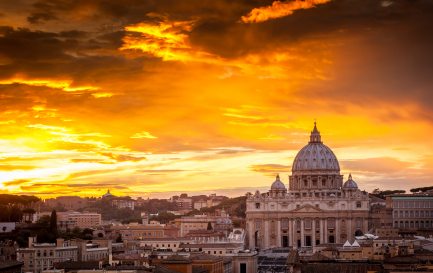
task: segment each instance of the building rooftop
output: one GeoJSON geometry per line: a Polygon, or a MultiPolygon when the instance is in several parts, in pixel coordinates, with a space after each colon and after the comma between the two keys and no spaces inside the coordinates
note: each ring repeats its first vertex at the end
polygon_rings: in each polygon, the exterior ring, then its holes
{"type": "Polygon", "coordinates": [[[14,261],[1,261],[0,264],[0,270],[6,270],[10,268],[19,267],[23,265],[23,263],[22,262],[14,261]]]}
{"type": "Polygon", "coordinates": [[[189,244],[181,243],[179,246],[179,248],[234,248],[241,247],[244,245],[241,243],[195,243],[189,244]]]}
{"type": "Polygon", "coordinates": [[[221,257],[215,256],[207,254],[194,254],[190,256],[190,259],[194,261],[198,260],[203,261],[221,261],[224,259],[221,257]]]}

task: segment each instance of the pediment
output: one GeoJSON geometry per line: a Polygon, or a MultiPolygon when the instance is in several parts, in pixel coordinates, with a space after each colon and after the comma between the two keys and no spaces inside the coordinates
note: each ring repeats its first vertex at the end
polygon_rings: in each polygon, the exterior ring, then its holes
{"type": "Polygon", "coordinates": [[[314,206],[313,206],[309,204],[302,206],[291,211],[294,212],[308,212],[306,213],[311,212],[309,213],[314,212],[323,212],[323,210],[314,206]]]}

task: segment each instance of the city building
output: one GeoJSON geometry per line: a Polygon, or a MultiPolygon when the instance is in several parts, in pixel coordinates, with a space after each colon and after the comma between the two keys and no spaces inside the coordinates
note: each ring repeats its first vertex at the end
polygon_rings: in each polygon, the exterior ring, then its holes
{"type": "Polygon", "coordinates": [[[178,249],[188,252],[200,252],[211,255],[218,256],[231,256],[245,250],[244,249],[244,245],[239,243],[181,243],[178,249]]]}
{"type": "Polygon", "coordinates": [[[226,236],[229,234],[233,227],[232,222],[228,214],[224,212],[217,216],[201,215],[187,216],[183,216],[174,220],[173,222],[180,230],[180,236],[183,237],[192,231],[201,230],[206,230],[210,228],[215,231],[220,231],[226,236]]]}
{"type": "Polygon", "coordinates": [[[78,261],[84,261],[82,262],[93,261],[99,261],[109,259],[110,254],[112,254],[112,244],[111,240],[94,240],[90,242],[82,240],[77,240],[72,244],[76,244],[78,247],[78,261]]]}
{"type": "Polygon", "coordinates": [[[59,228],[63,230],[70,229],[77,227],[81,229],[88,228],[95,228],[101,225],[102,220],[101,219],[101,214],[97,213],[83,212],[84,213],[73,211],[66,212],[57,212],[57,224],[59,228]]]}
{"type": "Polygon", "coordinates": [[[135,200],[134,200],[129,197],[113,197],[111,200],[111,205],[116,208],[121,209],[127,208],[133,210],[135,209],[135,200]]]}
{"type": "Polygon", "coordinates": [[[135,224],[119,225],[115,225],[111,227],[112,234],[112,238],[116,238],[120,235],[123,240],[137,240],[156,239],[168,237],[165,234],[165,225],[157,224],[149,224],[145,225],[134,223],[135,224]]]}
{"type": "Polygon", "coordinates": [[[194,243],[194,241],[186,238],[145,238],[147,239],[140,240],[140,247],[142,247],[151,250],[151,251],[156,250],[168,250],[171,252],[177,252],[182,249],[181,245],[190,244],[194,243]]]}
{"type": "Polygon", "coordinates": [[[183,210],[187,211],[192,210],[193,206],[193,199],[186,194],[182,194],[177,198],[173,199],[174,202],[179,210],[183,210]]]}
{"type": "Polygon", "coordinates": [[[62,239],[58,239],[57,243],[53,244],[47,243],[36,243],[34,237],[29,237],[29,241],[28,248],[19,248],[17,251],[17,260],[23,263],[23,271],[26,272],[40,273],[45,270],[53,269],[54,264],[59,262],[70,261],[78,261],[78,246],[72,245],[70,241],[66,242],[62,239]]]}
{"type": "Polygon", "coordinates": [[[399,194],[387,196],[386,199],[387,207],[392,209],[392,223],[394,228],[398,228],[404,230],[429,230],[431,235],[433,231],[433,193],[426,193],[424,194],[399,194]]]}
{"type": "Polygon", "coordinates": [[[74,240],[66,241],[62,238],[58,238],[55,244],[47,243],[36,243],[36,237],[29,237],[29,244],[27,248],[19,248],[17,251],[17,260],[23,263],[23,271],[26,272],[40,273],[43,271],[52,270],[57,263],[72,261],[84,262],[108,260],[112,252],[110,240],[95,240],[92,242],[81,240],[74,240]]]}
{"type": "Polygon", "coordinates": [[[377,234],[377,230],[382,230],[392,229],[393,226],[392,221],[392,208],[386,206],[386,201],[373,195],[370,195],[370,209],[369,226],[368,230],[374,230],[377,234]]]}
{"type": "Polygon", "coordinates": [[[310,142],[298,152],[292,165],[292,174],[289,178],[289,185],[288,190],[278,175],[267,193],[256,192],[247,196],[246,207],[246,222],[248,235],[249,249],[259,248],[263,249],[275,247],[286,247],[291,246],[295,248],[308,247],[324,243],[340,243],[354,239],[355,234],[361,234],[368,231],[368,224],[370,207],[368,193],[360,191],[357,184],[350,174],[347,181],[343,183],[343,177],[340,173],[339,162],[330,148],[323,144],[320,133],[315,124],[310,136],[310,142]]]}
{"type": "Polygon", "coordinates": [[[199,210],[203,208],[207,208],[208,207],[208,203],[207,200],[201,199],[197,201],[195,201],[193,206],[195,210],[199,210]]]}
{"type": "Polygon", "coordinates": [[[6,240],[4,241],[0,241],[0,263],[2,263],[8,261],[15,261],[16,259],[16,254],[18,246],[18,244],[12,240],[6,240]]]}
{"type": "Polygon", "coordinates": [[[4,262],[0,262],[0,273],[20,273],[24,272],[22,270],[23,263],[22,262],[14,261],[2,261],[4,262]]]}
{"type": "Polygon", "coordinates": [[[222,203],[222,201],[228,198],[224,196],[217,196],[216,194],[212,194],[208,196],[193,196],[193,199],[195,198],[196,200],[194,200],[193,201],[193,205],[194,209],[199,210],[202,208],[207,208],[216,206],[222,203]],[[198,201],[196,198],[199,197],[198,201]]]}
{"type": "Polygon", "coordinates": [[[257,271],[257,254],[254,250],[253,252],[247,251],[249,252],[240,252],[236,255],[232,257],[232,272],[235,273],[256,273],[257,271]]]}
{"type": "Polygon", "coordinates": [[[213,273],[224,273],[224,262],[223,258],[210,255],[202,254],[195,255],[191,255],[189,258],[177,255],[172,256],[160,261],[161,265],[162,265],[172,270],[183,273],[190,273],[195,272],[206,273],[204,272],[213,273]]]}
{"type": "Polygon", "coordinates": [[[0,233],[5,233],[12,232],[16,227],[16,223],[14,222],[0,222],[0,233]]]}

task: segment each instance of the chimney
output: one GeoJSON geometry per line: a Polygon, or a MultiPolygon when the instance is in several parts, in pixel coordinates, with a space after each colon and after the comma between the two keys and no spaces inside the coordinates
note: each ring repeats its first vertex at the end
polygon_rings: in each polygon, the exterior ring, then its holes
{"type": "Polygon", "coordinates": [[[56,246],[59,247],[63,247],[64,245],[64,239],[62,238],[57,238],[56,241],[56,246]]]}
{"type": "Polygon", "coordinates": [[[28,247],[31,248],[33,247],[33,243],[36,243],[36,237],[29,237],[28,240],[28,247]]]}

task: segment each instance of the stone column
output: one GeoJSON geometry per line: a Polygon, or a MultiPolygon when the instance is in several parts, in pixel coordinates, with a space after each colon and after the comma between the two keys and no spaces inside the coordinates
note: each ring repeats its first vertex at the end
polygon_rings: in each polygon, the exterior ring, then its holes
{"type": "Polygon", "coordinates": [[[340,243],[340,229],[339,225],[340,225],[339,217],[337,215],[335,222],[335,241],[336,243],[340,243]]]}
{"type": "Polygon", "coordinates": [[[289,246],[292,246],[293,247],[294,234],[293,229],[293,219],[289,218],[289,222],[288,226],[289,228],[288,232],[289,236],[289,246]]]}
{"type": "Polygon", "coordinates": [[[276,245],[277,247],[281,247],[282,245],[281,228],[281,219],[279,219],[281,218],[277,219],[277,235],[276,233],[277,238],[276,245]]]}
{"type": "Polygon", "coordinates": [[[304,235],[304,221],[305,220],[301,219],[301,234],[300,232],[301,236],[301,247],[304,247],[305,246],[304,235]]]}
{"type": "Polygon", "coordinates": [[[368,230],[368,219],[366,218],[364,218],[363,223],[364,221],[363,228],[364,226],[363,231],[363,232],[367,232],[368,230]]]}
{"type": "Polygon", "coordinates": [[[353,217],[352,214],[349,218],[348,216],[347,223],[348,221],[347,230],[348,235],[347,238],[348,240],[352,240],[354,235],[353,224],[353,217]]]}
{"type": "Polygon", "coordinates": [[[326,217],[324,220],[324,243],[328,243],[328,235],[327,237],[328,231],[328,226],[327,224],[328,222],[326,217]]]}
{"type": "Polygon", "coordinates": [[[264,220],[264,233],[263,231],[264,240],[262,248],[269,248],[269,222],[266,218],[266,220],[264,220]]]}
{"type": "Polygon", "coordinates": [[[325,234],[323,227],[324,227],[323,220],[324,219],[320,219],[320,230],[319,228],[320,234],[319,232],[320,236],[320,242],[321,244],[325,243],[325,239],[323,238],[325,238],[324,234],[325,234]]]}
{"type": "Polygon", "coordinates": [[[316,221],[313,217],[312,222],[312,246],[315,246],[316,244],[315,245],[316,241],[316,221]]]}
{"type": "Polygon", "coordinates": [[[297,234],[296,221],[298,220],[294,219],[293,222],[293,240],[294,246],[296,246],[297,249],[297,234]]]}

